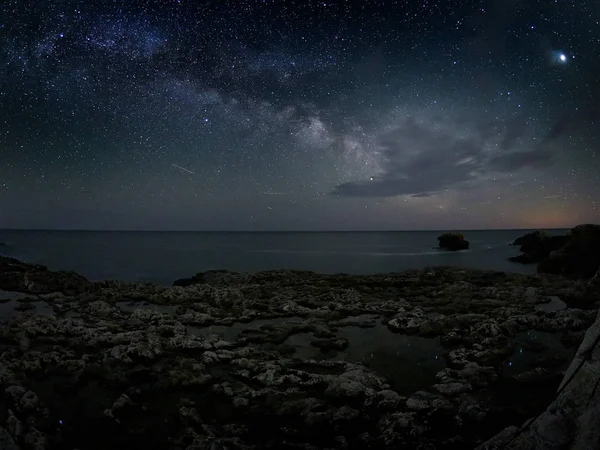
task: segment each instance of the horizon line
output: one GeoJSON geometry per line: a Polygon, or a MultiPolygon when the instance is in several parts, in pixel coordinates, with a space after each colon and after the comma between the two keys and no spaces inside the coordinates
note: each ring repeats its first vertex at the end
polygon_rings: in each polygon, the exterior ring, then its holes
{"type": "Polygon", "coordinates": [[[404,232],[452,232],[461,231],[465,232],[472,231],[515,231],[538,230],[567,230],[574,227],[540,227],[522,228],[451,228],[429,229],[375,229],[353,230],[187,230],[165,229],[82,229],[40,228],[0,228],[0,232],[5,231],[40,231],[63,232],[131,232],[154,233],[256,233],[373,233],[377,232],[381,233],[404,232]]]}

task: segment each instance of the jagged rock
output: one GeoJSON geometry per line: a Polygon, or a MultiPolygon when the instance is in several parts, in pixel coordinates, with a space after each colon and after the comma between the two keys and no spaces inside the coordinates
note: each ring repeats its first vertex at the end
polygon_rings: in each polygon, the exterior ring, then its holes
{"type": "Polygon", "coordinates": [[[440,248],[455,251],[469,249],[469,241],[465,240],[463,235],[460,233],[444,233],[438,237],[439,245],[440,248]]]}

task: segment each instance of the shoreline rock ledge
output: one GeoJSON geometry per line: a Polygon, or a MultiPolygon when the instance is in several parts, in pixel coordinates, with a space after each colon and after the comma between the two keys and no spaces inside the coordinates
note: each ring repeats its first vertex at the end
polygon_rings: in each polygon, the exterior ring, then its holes
{"type": "MultiPolygon", "coordinates": [[[[43,267],[0,256],[0,414],[0,449],[41,450],[129,450],[136,447],[148,450],[345,450],[433,450],[473,449],[507,427],[519,425],[543,411],[556,397],[556,391],[588,328],[598,319],[598,277],[583,281],[541,274],[527,275],[447,267],[434,267],[387,274],[353,275],[284,270],[245,273],[214,271],[200,273],[171,287],[114,280],[94,282],[72,272],[55,272],[43,267]]],[[[593,373],[587,365],[575,381],[589,390],[593,373]]],[[[588,397],[581,395],[571,416],[576,420],[588,397]]]]}

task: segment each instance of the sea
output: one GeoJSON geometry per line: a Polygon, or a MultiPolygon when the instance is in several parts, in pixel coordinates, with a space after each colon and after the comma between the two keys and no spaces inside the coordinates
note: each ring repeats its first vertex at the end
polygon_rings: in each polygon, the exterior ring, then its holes
{"type": "MultiPolygon", "coordinates": [[[[507,230],[464,231],[465,238],[471,242],[470,250],[455,252],[437,250],[437,238],[443,231],[327,232],[191,232],[0,230],[0,255],[13,257],[28,263],[42,264],[53,270],[70,270],[78,272],[91,280],[119,279],[130,282],[150,282],[170,286],[175,279],[187,277],[203,271],[222,269],[241,272],[281,269],[307,270],[322,273],[340,273],[361,274],[390,273],[439,265],[531,274],[536,272],[536,265],[522,265],[508,261],[508,257],[519,254],[517,247],[509,245],[517,238],[531,230],[507,230]]],[[[564,234],[568,230],[551,230],[550,234],[564,234]]]]}

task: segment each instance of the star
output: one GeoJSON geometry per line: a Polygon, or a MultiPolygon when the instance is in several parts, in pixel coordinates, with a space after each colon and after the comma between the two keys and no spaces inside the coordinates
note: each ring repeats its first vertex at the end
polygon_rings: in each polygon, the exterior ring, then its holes
{"type": "Polygon", "coordinates": [[[477,2],[386,2],[276,2],[271,0],[227,2],[227,8],[202,6],[190,1],[136,2],[67,2],[22,0],[0,2],[0,31],[9,38],[0,40],[0,148],[3,152],[0,167],[0,229],[18,227],[161,229],[342,229],[489,228],[503,212],[503,225],[515,228],[575,225],[574,220],[600,222],[595,193],[599,190],[596,104],[600,104],[600,91],[593,82],[598,42],[587,33],[598,25],[585,1],[572,4],[567,21],[562,10],[534,2],[521,10],[520,2],[492,2],[484,8],[477,2]],[[75,187],[84,184],[94,195],[74,196],[75,187]],[[22,17],[21,3],[38,5],[22,17]],[[200,192],[207,201],[196,205],[200,192]],[[40,205],[24,210],[22,204],[40,205]]]}

